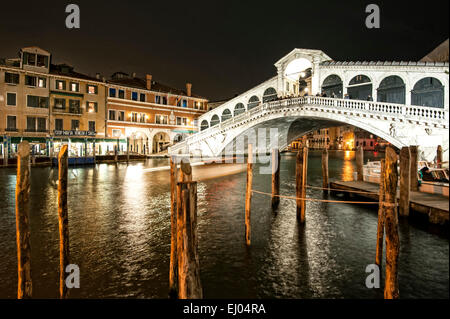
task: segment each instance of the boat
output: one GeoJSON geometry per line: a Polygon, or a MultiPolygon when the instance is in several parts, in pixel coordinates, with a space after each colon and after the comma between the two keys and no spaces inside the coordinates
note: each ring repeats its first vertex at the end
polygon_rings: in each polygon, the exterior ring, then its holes
{"type": "MultiPolygon", "coordinates": [[[[447,168],[437,167],[430,163],[423,161],[418,161],[418,172],[419,192],[443,195],[444,196],[449,197],[449,169],[447,168]],[[427,166],[429,173],[425,179],[425,181],[422,175],[422,170],[427,166]]],[[[363,180],[366,182],[378,184],[380,183],[381,166],[381,161],[370,161],[363,166],[363,180]]],[[[354,172],[354,179],[357,180],[357,174],[358,173],[354,172]]]]}

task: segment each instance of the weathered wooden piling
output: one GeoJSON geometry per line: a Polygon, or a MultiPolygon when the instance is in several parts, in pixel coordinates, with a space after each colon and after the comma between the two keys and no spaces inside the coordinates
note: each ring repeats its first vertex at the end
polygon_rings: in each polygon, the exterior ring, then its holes
{"type": "Polygon", "coordinates": [[[30,154],[30,147],[28,141],[24,141],[19,144],[17,163],[17,175],[15,199],[16,201],[16,235],[18,266],[18,299],[32,298],[31,259],[30,231],[28,205],[29,201],[30,181],[30,170],[29,166],[30,154]]]}
{"type": "Polygon", "coordinates": [[[96,163],[96,145],[95,140],[94,138],[93,145],[93,156],[94,166],[96,163]]]}
{"type": "Polygon", "coordinates": [[[356,155],[356,160],[357,176],[357,180],[359,181],[363,181],[363,173],[364,157],[363,148],[361,145],[357,148],[356,155]]]}
{"type": "Polygon", "coordinates": [[[6,142],[4,142],[3,147],[3,164],[4,166],[8,166],[8,143],[6,142]]]}
{"type": "Polygon", "coordinates": [[[58,209],[59,231],[60,261],[60,298],[63,299],[67,298],[68,294],[68,290],[65,283],[66,275],[65,269],[69,264],[69,237],[68,214],[67,197],[68,175],[68,146],[63,144],[58,156],[59,179],[58,188],[58,209]]]}
{"type": "Polygon", "coordinates": [[[418,191],[418,147],[416,146],[410,146],[410,190],[413,191],[418,191]]]}
{"type": "Polygon", "coordinates": [[[130,141],[129,137],[127,137],[127,148],[126,155],[127,163],[129,162],[130,158],[129,153],[130,145],[129,141],[130,141]]]}
{"type": "Polygon", "coordinates": [[[271,201],[272,209],[276,209],[279,205],[280,199],[279,197],[280,193],[280,164],[281,158],[280,153],[278,149],[273,149],[272,152],[272,199],[271,201]]]}
{"type": "Polygon", "coordinates": [[[386,271],[384,295],[385,299],[397,299],[399,296],[398,281],[398,267],[399,245],[398,220],[396,206],[396,197],[398,176],[397,169],[397,155],[392,147],[386,147],[385,164],[385,171],[384,182],[385,194],[383,206],[385,219],[386,241],[386,271]]]}
{"type": "Polygon", "coordinates": [[[171,202],[171,243],[170,260],[169,283],[169,297],[174,299],[177,295],[177,270],[178,266],[177,261],[177,209],[176,203],[177,193],[176,195],[177,187],[177,164],[172,156],[170,159],[170,180],[171,202]]]}
{"type": "Polygon", "coordinates": [[[328,149],[325,148],[322,153],[322,166],[323,186],[323,193],[326,194],[328,193],[329,189],[329,181],[328,158],[328,149]]]}
{"type": "Polygon", "coordinates": [[[197,183],[191,181],[187,182],[181,182],[177,183],[177,250],[178,272],[178,299],[201,299],[203,296],[198,260],[197,233],[196,221],[197,209],[197,183]]]}
{"type": "Polygon", "coordinates": [[[410,204],[410,175],[411,171],[410,166],[410,151],[409,147],[403,147],[400,152],[400,191],[399,208],[399,212],[400,216],[409,216],[410,204]]]}
{"type": "Polygon", "coordinates": [[[252,191],[253,169],[253,150],[252,144],[248,144],[248,148],[247,171],[247,182],[246,187],[245,210],[245,237],[246,245],[250,247],[251,241],[251,207],[252,191]]]}
{"type": "Polygon", "coordinates": [[[378,218],[377,231],[376,254],[375,262],[381,269],[382,263],[383,251],[384,231],[384,227],[385,219],[383,206],[384,200],[384,187],[385,165],[385,159],[382,159],[381,162],[380,180],[379,187],[379,199],[378,218]]]}
{"type": "Polygon", "coordinates": [[[118,151],[117,146],[114,146],[114,157],[115,155],[114,159],[115,163],[118,163],[118,151]]]}
{"type": "Polygon", "coordinates": [[[442,147],[440,144],[437,149],[436,162],[436,167],[438,168],[442,168],[442,158],[443,152],[442,147]]]}
{"type": "Polygon", "coordinates": [[[182,182],[187,182],[192,181],[192,168],[188,159],[184,158],[181,161],[180,168],[181,168],[180,172],[180,176],[179,181],[182,182]]]}
{"type": "Polygon", "coordinates": [[[306,198],[307,171],[308,163],[308,147],[304,147],[300,149],[297,155],[296,168],[296,193],[297,201],[296,199],[297,209],[297,218],[301,223],[305,223],[306,205],[306,201],[303,199],[306,198]]]}

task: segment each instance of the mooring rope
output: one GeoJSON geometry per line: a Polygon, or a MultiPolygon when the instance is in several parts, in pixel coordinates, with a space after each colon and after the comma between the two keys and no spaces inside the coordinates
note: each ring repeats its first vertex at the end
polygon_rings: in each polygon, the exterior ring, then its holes
{"type": "Polygon", "coordinates": [[[325,190],[335,191],[344,192],[352,193],[369,194],[375,195],[379,194],[377,192],[363,191],[356,191],[352,190],[338,189],[330,188],[316,187],[308,185],[307,184],[306,188],[316,189],[325,190]]]}
{"type": "MultiPolygon", "coordinates": [[[[379,205],[379,202],[369,202],[349,201],[328,200],[323,199],[307,198],[300,198],[292,196],[278,195],[274,195],[274,197],[285,198],[283,199],[300,200],[316,202],[338,203],[355,204],[364,204],[375,205],[379,205]]],[[[255,190],[252,189],[252,192],[258,194],[266,195],[268,196],[272,196],[272,194],[271,193],[267,193],[255,190]]]]}

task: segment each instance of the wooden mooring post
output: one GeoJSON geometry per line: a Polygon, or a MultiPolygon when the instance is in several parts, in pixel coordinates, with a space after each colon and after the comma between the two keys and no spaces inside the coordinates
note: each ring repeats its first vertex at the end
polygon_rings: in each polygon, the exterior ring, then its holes
{"type": "Polygon", "coordinates": [[[379,187],[379,199],[378,218],[377,231],[376,254],[375,262],[379,267],[381,271],[383,252],[384,230],[384,225],[385,221],[383,205],[384,199],[384,187],[385,165],[385,159],[382,159],[381,162],[380,180],[379,187]]]}
{"type": "Polygon", "coordinates": [[[30,182],[30,168],[29,164],[30,158],[30,146],[28,141],[24,141],[19,144],[17,162],[17,176],[15,197],[16,203],[16,235],[18,266],[18,299],[32,298],[31,258],[30,231],[28,206],[29,202],[30,182]]]}
{"type": "Polygon", "coordinates": [[[177,171],[178,173],[177,165],[173,156],[170,159],[170,180],[171,202],[171,243],[170,260],[169,283],[169,298],[173,299],[177,297],[177,266],[178,268],[177,259],[177,208],[176,204],[177,192],[177,171]]]}
{"type": "Polygon", "coordinates": [[[250,246],[251,242],[251,207],[252,191],[253,169],[253,150],[252,144],[248,144],[248,148],[247,171],[246,193],[245,204],[245,241],[247,246],[250,246]]]}
{"type": "Polygon", "coordinates": [[[177,183],[177,251],[178,277],[178,299],[199,299],[203,298],[203,292],[200,277],[198,251],[197,222],[197,182],[187,181],[189,182],[181,182],[177,183]]]}
{"type": "Polygon", "coordinates": [[[115,163],[118,163],[118,152],[117,145],[115,145],[114,148],[114,157],[115,155],[114,159],[115,163]]]}
{"type": "Polygon", "coordinates": [[[440,144],[437,149],[436,160],[436,167],[438,168],[442,168],[442,158],[443,152],[442,147],[440,144]]]}
{"type": "Polygon", "coordinates": [[[5,167],[8,166],[8,142],[5,142],[4,140],[3,147],[3,164],[5,167]]]}
{"type": "Polygon", "coordinates": [[[411,171],[410,166],[410,151],[409,147],[403,147],[400,152],[400,188],[399,211],[399,216],[409,216],[410,204],[410,175],[411,171]]]}
{"type": "Polygon", "coordinates": [[[59,231],[60,261],[60,285],[59,290],[61,299],[67,298],[68,294],[68,290],[65,283],[66,275],[66,268],[69,264],[69,235],[68,214],[67,197],[68,175],[68,146],[63,144],[58,156],[59,179],[58,188],[58,209],[59,231]]]}
{"type": "Polygon", "coordinates": [[[413,191],[418,191],[418,147],[416,146],[410,146],[410,190],[413,191]]]}
{"type": "Polygon", "coordinates": [[[329,181],[328,158],[328,149],[325,148],[322,153],[322,166],[323,186],[323,192],[324,194],[328,194],[329,190],[329,181]]]}
{"type": "Polygon", "coordinates": [[[398,180],[397,165],[397,155],[392,147],[387,147],[385,157],[385,167],[384,186],[385,190],[383,206],[385,219],[386,241],[386,270],[384,294],[384,299],[395,299],[399,298],[398,279],[398,262],[400,243],[399,244],[398,221],[396,203],[397,184],[398,180]]]}
{"type": "Polygon", "coordinates": [[[304,147],[300,149],[297,155],[296,166],[296,193],[297,201],[296,199],[297,209],[297,218],[301,223],[305,223],[306,205],[306,201],[303,199],[306,198],[307,171],[308,163],[308,147],[304,147]]]}
{"type": "Polygon", "coordinates": [[[363,173],[364,157],[363,148],[361,145],[357,148],[356,155],[356,159],[357,177],[357,181],[363,181],[363,173]]]}
{"type": "Polygon", "coordinates": [[[273,149],[272,152],[272,196],[271,203],[272,209],[276,209],[279,205],[280,199],[279,197],[280,193],[280,165],[281,158],[280,153],[278,149],[273,149]]]}
{"type": "Polygon", "coordinates": [[[131,138],[127,137],[127,144],[126,157],[127,163],[129,162],[130,158],[129,154],[130,144],[130,139],[131,138]]]}

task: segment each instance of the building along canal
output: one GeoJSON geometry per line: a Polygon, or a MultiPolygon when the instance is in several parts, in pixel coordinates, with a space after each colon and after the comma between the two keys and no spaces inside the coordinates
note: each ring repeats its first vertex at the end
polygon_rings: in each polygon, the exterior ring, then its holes
{"type": "MultiPolygon", "coordinates": [[[[200,274],[205,298],[383,298],[383,279],[381,289],[366,289],[366,266],[375,262],[377,222],[377,205],[355,205],[340,203],[307,202],[306,225],[300,226],[296,220],[296,201],[281,198],[278,210],[272,212],[270,196],[254,194],[252,202],[252,246],[246,247],[244,239],[245,172],[199,181],[198,188],[198,223],[200,274]]],[[[68,196],[71,262],[80,266],[80,288],[71,290],[71,298],[167,298],[169,282],[170,232],[170,197],[169,170],[150,172],[147,168],[169,165],[167,159],[152,159],[145,162],[110,164],[99,164],[95,167],[70,168],[68,196]]],[[[400,298],[449,298],[449,249],[448,226],[432,226],[418,218],[399,219],[400,242],[399,271],[400,298]]],[[[59,262],[57,196],[57,169],[49,167],[31,168],[30,212],[33,292],[33,298],[58,298],[59,262]]],[[[0,169],[0,298],[15,298],[17,294],[17,263],[15,217],[15,200],[16,168],[0,169]]],[[[355,168],[354,152],[330,152],[329,163],[330,180],[352,181],[355,168]]],[[[295,196],[295,153],[282,154],[280,194],[295,196]]],[[[322,187],[321,151],[309,151],[308,185],[322,187]]],[[[259,166],[255,164],[253,184],[255,190],[271,193],[270,175],[259,175],[259,166]]],[[[342,198],[324,194],[318,189],[308,189],[307,197],[338,199],[342,198]]],[[[373,160],[384,155],[365,152],[365,159],[373,160]]],[[[226,173],[226,168],[218,165],[218,169],[226,173]]]]}

